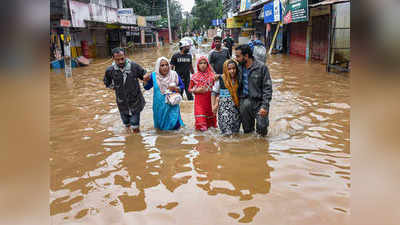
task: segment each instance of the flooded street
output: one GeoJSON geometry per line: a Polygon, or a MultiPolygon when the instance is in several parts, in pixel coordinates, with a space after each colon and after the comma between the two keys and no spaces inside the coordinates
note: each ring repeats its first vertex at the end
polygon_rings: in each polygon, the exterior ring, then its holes
{"type": "MultiPolygon", "coordinates": [[[[232,138],[220,136],[218,129],[201,133],[194,130],[193,103],[184,101],[181,106],[182,118],[187,127],[175,132],[161,132],[153,129],[152,106],[152,90],[143,92],[147,103],[141,115],[141,134],[128,135],[120,119],[114,92],[105,88],[103,82],[104,70],[111,64],[110,60],[95,60],[91,66],[73,69],[73,78],[66,79],[62,71],[52,71],[50,81],[50,211],[52,224],[157,225],[213,225],[236,224],[329,225],[349,224],[350,208],[350,81],[348,75],[327,74],[324,66],[317,62],[307,63],[303,58],[284,55],[273,55],[268,58],[268,64],[273,82],[273,96],[270,112],[270,130],[267,138],[260,138],[255,135],[242,135],[232,138]]],[[[140,49],[130,58],[149,71],[153,71],[156,59],[161,56],[171,57],[173,52],[168,48],[158,49],[140,49]]]]}

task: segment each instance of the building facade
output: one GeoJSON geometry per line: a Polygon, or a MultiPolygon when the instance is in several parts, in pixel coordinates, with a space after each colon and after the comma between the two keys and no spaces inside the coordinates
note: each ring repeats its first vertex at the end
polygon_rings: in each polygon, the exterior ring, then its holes
{"type": "MultiPolygon", "coordinates": [[[[123,47],[127,48],[136,47],[145,47],[156,46],[159,40],[157,30],[152,24],[152,22],[146,23],[146,17],[138,16],[130,9],[124,8],[122,0],[68,0],[67,10],[70,23],[71,49],[71,57],[84,56],[90,58],[99,58],[110,57],[112,48],[119,47],[123,47]]],[[[63,5],[64,0],[51,0],[50,4],[51,52],[51,58],[55,59],[59,59],[64,55],[63,44],[63,36],[64,28],[60,22],[64,17],[65,12],[63,5]]],[[[154,20],[154,17],[149,17],[149,20],[154,20]]]]}
{"type": "Polygon", "coordinates": [[[226,18],[226,26],[236,42],[240,44],[248,43],[253,35],[256,33],[265,44],[270,53],[284,53],[303,57],[307,60],[317,60],[326,65],[329,72],[332,69],[343,71],[348,71],[350,60],[350,6],[351,2],[348,0],[236,0],[224,0],[224,18],[226,18]]]}

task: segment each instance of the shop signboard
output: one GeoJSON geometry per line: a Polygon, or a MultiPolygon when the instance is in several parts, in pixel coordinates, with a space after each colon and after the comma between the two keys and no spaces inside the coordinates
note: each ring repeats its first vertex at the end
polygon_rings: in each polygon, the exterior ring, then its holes
{"type": "Polygon", "coordinates": [[[118,9],[118,13],[119,21],[121,24],[127,24],[131,25],[136,24],[136,17],[133,12],[133,9],[131,8],[120,8],[122,9],[118,9]]]}
{"type": "Polygon", "coordinates": [[[227,28],[234,28],[251,27],[252,25],[252,17],[251,15],[249,16],[236,17],[228,18],[227,21],[227,28]]]}
{"type": "Polygon", "coordinates": [[[107,7],[103,5],[91,3],[90,2],[89,7],[91,18],[91,20],[96,22],[111,23],[118,23],[120,20],[119,14],[117,9],[107,7]]]}
{"type": "Polygon", "coordinates": [[[281,10],[281,5],[280,0],[274,0],[264,5],[264,23],[270,23],[277,22],[281,21],[282,17],[281,10]]]}
{"type": "Polygon", "coordinates": [[[118,9],[118,14],[119,16],[123,15],[128,16],[132,16],[134,15],[133,10],[133,8],[122,8],[118,9]]]}
{"type": "Polygon", "coordinates": [[[71,12],[72,27],[84,28],[87,26],[86,25],[85,21],[89,21],[91,19],[89,5],[86,3],[70,0],[72,1],[69,1],[70,12],[71,12]]]}
{"type": "Polygon", "coordinates": [[[137,23],[139,27],[146,27],[147,23],[146,25],[146,18],[143,16],[137,16],[137,23]]]}
{"type": "Polygon", "coordinates": [[[70,20],[61,19],[60,22],[60,26],[63,27],[71,27],[71,23],[70,20]]]}
{"type": "Polygon", "coordinates": [[[283,16],[283,23],[286,24],[291,23],[308,21],[309,14],[308,5],[308,0],[281,0],[283,16]]]}
{"type": "Polygon", "coordinates": [[[221,19],[215,19],[213,20],[212,21],[212,25],[214,26],[218,26],[222,24],[223,24],[223,20],[221,19]]]}
{"type": "Polygon", "coordinates": [[[162,19],[161,15],[155,15],[153,16],[146,16],[146,21],[149,21],[154,22],[162,19]]]}

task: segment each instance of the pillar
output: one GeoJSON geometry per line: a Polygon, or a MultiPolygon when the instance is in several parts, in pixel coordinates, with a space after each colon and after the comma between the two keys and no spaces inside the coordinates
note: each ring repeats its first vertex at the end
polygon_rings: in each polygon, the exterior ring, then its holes
{"type": "Polygon", "coordinates": [[[143,44],[144,46],[145,42],[145,33],[144,29],[142,29],[140,30],[141,38],[141,44],[143,44]]]}
{"type": "Polygon", "coordinates": [[[311,58],[311,50],[312,34],[312,17],[310,16],[307,27],[306,42],[306,61],[309,61],[311,58]]]}
{"type": "Polygon", "coordinates": [[[154,31],[155,34],[157,47],[160,47],[159,36],[159,34],[157,30],[155,33],[154,31]]]}

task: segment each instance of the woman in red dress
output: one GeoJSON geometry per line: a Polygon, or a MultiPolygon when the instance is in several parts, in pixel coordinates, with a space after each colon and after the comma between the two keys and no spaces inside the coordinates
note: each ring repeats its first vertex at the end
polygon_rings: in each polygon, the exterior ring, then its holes
{"type": "Polygon", "coordinates": [[[214,74],[212,71],[211,66],[208,62],[208,60],[204,55],[198,59],[197,64],[197,72],[192,76],[189,87],[189,91],[195,94],[194,108],[195,120],[195,124],[196,130],[205,131],[212,127],[217,127],[216,122],[216,115],[212,112],[211,99],[211,93],[214,82],[214,74]]]}

